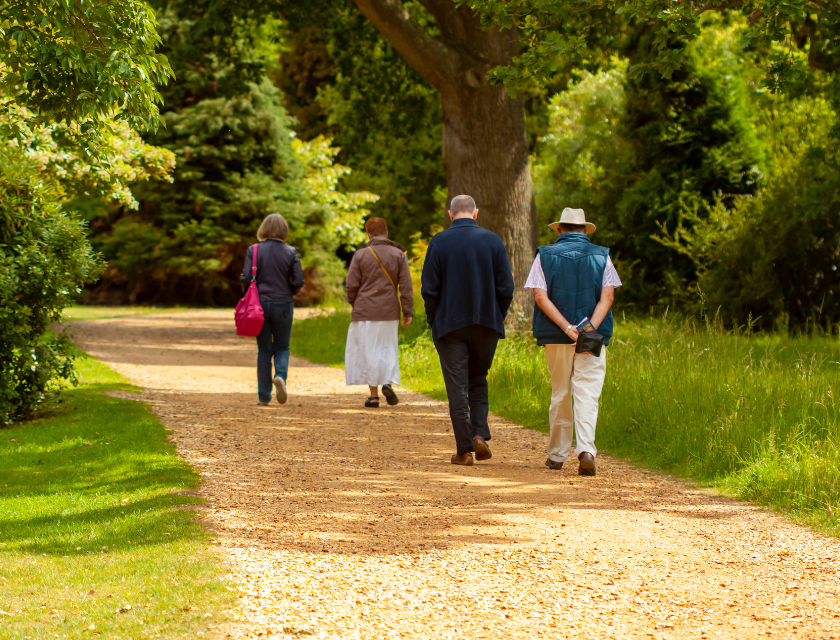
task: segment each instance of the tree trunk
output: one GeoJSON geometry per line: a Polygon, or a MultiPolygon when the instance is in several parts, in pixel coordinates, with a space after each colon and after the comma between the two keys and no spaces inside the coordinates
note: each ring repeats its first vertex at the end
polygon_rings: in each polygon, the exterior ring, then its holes
{"type": "Polygon", "coordinates": [[[515,316],[530,311],[530,296],[522,289],[533,261],[537,242],[536,209],[533,203],[524,107],[521,99],[509,97],[503,87],[490,85],[482,75],[476,87],[466,85],[455,91],[441,94],[443,117],[443,161],[447,179],[448,201],[460,194],[472,195],[479,209],[478,221],[481,226],[498,234],[504,241],[517,287],[512,312],[515,316]]]}
{"type": "Polygon", "coordinates": [[[443,116],[443,162],[446,173],[449,201],[456,195],[467,194],[475,199],[479,210],[478,221],[481,226],[498,234],[505,242],[516,287],[512,316],[530,313],[530,298],[522,288],[533,260],[537,242],[536,211],[533,200],[523,99],[509,96],[504,86],[491,86],[485,74],[495,66],[509,64],[513,56],[519,54],[518,34],[515,30],[481,29],[479,18],[466,6],[457,7],[452,0],[419,0],[435,19],[441,34],[439,39],[432,38],[409,14],[400,0],[354,0],[357,6],[407,61],[437,89],[441,97],[443,116]]]}

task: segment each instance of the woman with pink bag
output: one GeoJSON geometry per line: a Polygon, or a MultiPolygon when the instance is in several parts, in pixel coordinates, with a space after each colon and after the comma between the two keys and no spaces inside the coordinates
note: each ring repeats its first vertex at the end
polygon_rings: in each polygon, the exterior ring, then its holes
{"type": "Polygon", "coordinates": [[[276,213],[266,216],[257,233],[259,243],[249,247],[240,279],[244,289],[249,286],[254,272],[256,285],[263,312],[262,328],[256,337],[258,349],[257,370],[259,406],[268,406],[270,402],[272,382],[276,390],[276,399],[281,405],[287,401],[286,382],[288,370],[290,340],[293,319],[294,295],[302,288],[304,281],[300,260],[296,250],[285,242],[289,233],[288,225],[282,215],[276,213]],[[274,374],[272,379],[272,358],[274,362],[274,374]]]}

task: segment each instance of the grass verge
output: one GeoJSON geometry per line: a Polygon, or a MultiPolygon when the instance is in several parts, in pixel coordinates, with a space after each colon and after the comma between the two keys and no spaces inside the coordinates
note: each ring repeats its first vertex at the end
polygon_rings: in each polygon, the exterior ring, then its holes
{"type": "Polygon", "coordinates": [[[86,306],[80,305],[68,307],[64,310],[63,318],[63,322],[92,320],[110,318],[171,312],[189,310],[184,307],[167,307],[163,308],[140,306],[86,306]]]}
{"type": "Polygon", "coordinates": [[[81,357],[78,362],[83,385],[65,392],[34,420],[0,431],[0,638],[199,638],[209,634],[233,599],[221,580],[220,564],[208,549],[207,535],[187,505],[199,501],[188,493],[200,481],[197,472],[176,455],[174,446],[167,441],[165,428],[142,402],[108,397],[102,391],[134,389],[118,374],[91,358],[81,357]]]}
{"type": "MultiPolygon", "coordinates": [[[[597,444],[602,451],[716,487],[739,498],[750,499],[784,512],[797,521],[840,536],[840,409],[833,395],[840,389],[840,343],[833,337],[792,338],[786,335],[757,335],[730,333],[688,321],[635,319],[617,323],[616,335],[608,351],[607,376],[601,402],[597,444]]],[[[491,411],[527,427],[547,432],[551,385],[542,350],[527,332],[512,332],[500,343],[489,378],[491,411]]],[[[401,371],[403,385],[440,400],[446,398],[440,366],[429,332],[419,323],[401,336],[401,371]]],[[[297,323],[292,336],[292,349],[298,356],[341,367],[349,314],[336,314],[297,323]]]]}

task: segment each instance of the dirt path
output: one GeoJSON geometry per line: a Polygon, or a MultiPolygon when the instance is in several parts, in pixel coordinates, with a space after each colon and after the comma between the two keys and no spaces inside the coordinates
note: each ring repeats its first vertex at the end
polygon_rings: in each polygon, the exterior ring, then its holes
{"type": "Polygon", "coordinates": [[[145,388],[144,397],[173,431],[180,453],[200,470],[205,481],[199,492],[209,501],[203,516],[242,594],[238,623],[219,632],[220,637],[429,638],[753,638],[757,637],[840,638],[840,544],[754,508],[600,457],[597,478],[577,478],[575,464],[559,473],[545,469],[545,435],[492,418],[494,459],[471,468],[453,467],[448,460],[454,447],[445,404],[402,390],[398,407],[364,410],[362,388],[344,386],[343,371],[292,358],[288,405],[256,406],[254,343],[234,336],[231,312],[189,312],[105,320],[75,325],[80,346],[145,388]]]}

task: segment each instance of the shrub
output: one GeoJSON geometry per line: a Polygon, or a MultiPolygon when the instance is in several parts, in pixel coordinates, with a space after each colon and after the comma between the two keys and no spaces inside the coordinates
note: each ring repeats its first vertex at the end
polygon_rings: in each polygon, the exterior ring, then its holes
{"type": "Polygon", "coordinates": [[[51,324],[60,320],[62,311],[82,285],[94,279],[100,271],[100,262],[87,243],[84,225],[72,213],[65,211],[61,203],[62,193],[40,170],[39,165],[14,146],[0,147],[0,421],[8,423],[15,417],[29,413],[55,388],[57,380],[75,381],[73,366],[74,346],[67,336],[51,334],[48,330],[51,324]]]}

